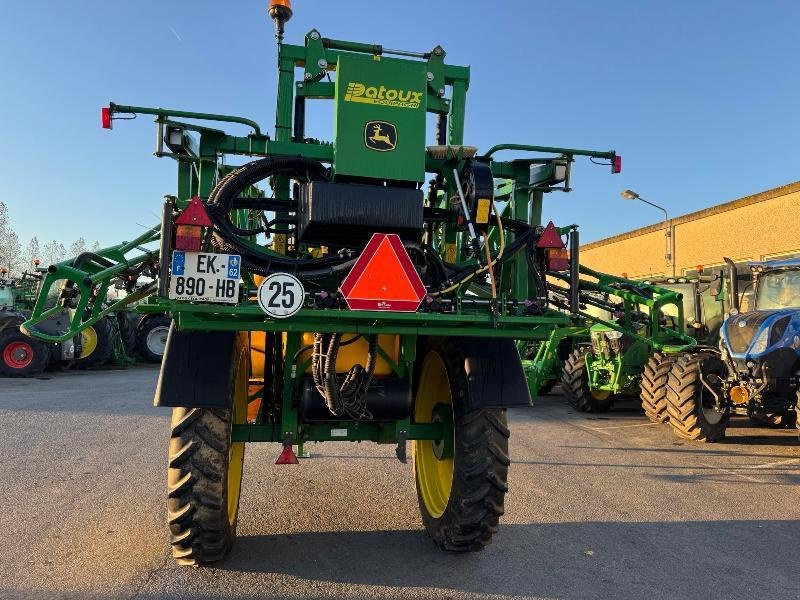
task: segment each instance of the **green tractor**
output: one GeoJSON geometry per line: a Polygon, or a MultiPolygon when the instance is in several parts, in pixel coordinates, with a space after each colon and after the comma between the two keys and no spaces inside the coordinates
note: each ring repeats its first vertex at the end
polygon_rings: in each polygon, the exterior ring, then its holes
{"type": "MultiPolygon", "coordinates": [[[[49,266],[34,309],[23,329],[39,339],[57,341],[72,336],[134,301],[140,313],[166,315],[171,318],[154,404],[172,409],[167,476],[167,510],[173,556],[182,564],[206,564],[222,559],[234,543],[246,444],[262,442],[277,444],[277,464],[297,464],[296,446],[318,441],[371,442],[394,445],[398,459],[405,462],[411,441],[417,496],[425,530],[441,549],[457,552],[479,551],[491,541],[503,513],[509,465],[507,407],[528,406],[532,400],[515,341],[545,341],[556,331],[573,328],[573,313],[579,312],[577,228],[541,224],[543,198],[549,191],[570,191],[572,164],[577,157],[589,157],[619,172],[622,159],[614,152],[513,144],[500,144],[481,152],[463,142],[470,68],[447,63],[441,45],[420,53],[328,38],[313,28],[299,46],[283,42],[284,25],[291,16],[290,2],[273,0],[268,11],[275,22],[279,64],[275,134],[270,137],[254,120],[226,115],[112,104],[100,113],[104,128],[131,115],[154,115],[158,136],[156,155],[177,161],[177,192],[164,200],[161,222],[135,239],[98,251],[83,261],[70,260],[49,266]],[[332,141],[321,141],[305,135],[306,103],[319,100],[333,101],[335,129],[332,141]],[[70,309],[69,331],[55,337],[35,330],[54,311],[70,309]],[[549,299],[547,276],[564,277],[567,313],[549,299]],[[495,199],[495,180],[511,182],[512,189],[501,209],[495,199]],[[98,302],[116,282],[129,294],[109,303],[98,302]],[[249,127],[248,135],[231,135],[220,128],[227,122],[249,127]],[[51,287],[59,289],[60,305],[49,309],[43,300],[51,287]],[[516,151],[512,160],[498,160],[500,151],[516,151]],[[429,115],[436,117],[434,131],[425,130],[429,115]],[[559,233],[569,233],[571,255],[559,233]]],[[[631,322],[618,328],[634,336],[631,322]]]]}
{"type": "Polygon", "coordinates": [[[638,397],[648,418],[657,424],[667,421],[666,386],[672,364],[680,354],[716,346],[724,310],[723,276],[719,273],[686,278],[674,278],[637,282],[620,279],[612,280],[609,276],[596,273],[605,298],[604,315],[586,314],[587,331],[582,331],[574,349],[563,361],[562,388],[570,404],[579,411],[602,412],[611,408],[616,400],[626,397],[638,397]],[[627,333],[622,329],[633,329],[634,335],[627,333]]]}
{"type": "MultiPolygon", "coordinates": [[[[32,339],[20,331],[20,326],[29,316],[36,300],[39,275],[25,271],[19,279],[12,279],[4,269],[0,276],[0,377],[32,377],[40,374],[50,365],[59,364],[70,364],[81,347],[78,339],[70,337],[56,341],[43,341],[32,339]]],[[[38,331],[55,337],[68,328],[68,318],[63,314],[53,314],[37,325],[38,331]]]]}
{"type": "Polygon", "coordinates": [[[625,397],[638,397],[645,413],[654,424],[668,421],[666,398],[667,382],[672,365],[682,353],[699,351],[717,345],[724,311],[723,277],[721,273],[686,278],[667,278],[639,282],[620,280],[607,282],[605,286],[614,289],[606,297],[618,300],[606,307],[613,322],[589,316],[588,340],[573,351],[564,362],[562,374],[562,388],[572,406],[580,411],[603,412],[611,408],[616,400],[625,397]],[[625,333],[618,325],[632,328],[635,334],[625,333]],[[619,292],[625,293],[622,299],[619,292]]]}

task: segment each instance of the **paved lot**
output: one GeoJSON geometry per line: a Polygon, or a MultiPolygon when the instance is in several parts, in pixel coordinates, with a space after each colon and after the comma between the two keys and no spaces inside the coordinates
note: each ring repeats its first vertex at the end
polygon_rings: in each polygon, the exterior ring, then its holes
{"type": "Polygon", "coordinates": [[[667,428],[650,425],[634,408],[596,417],[572,413],[558,395],[542,399],[535,408],[510,414],[512,466],[505,518],[492,546],[480,554],[457,556],[439,553],[422,532],[410,468],[394,460],[392,447],[327,443],[311,446],[313,457],[298,467],[273,467],[277,447],[253,444],[248,450],[238,542],[231,556],[217,568],[178,568],[167,555],[164,496],[168,410],[150,407],[157,370],[139,367],[128,371],[49,374],[44,380],[0,380],[0,501],[4,509],[0,514],[0,598],[310,598],[465,598],[800,599],[800,449],[792,432],[755,428],[737,419],[726,443],[706,445],[676,441],[667,428]]]}

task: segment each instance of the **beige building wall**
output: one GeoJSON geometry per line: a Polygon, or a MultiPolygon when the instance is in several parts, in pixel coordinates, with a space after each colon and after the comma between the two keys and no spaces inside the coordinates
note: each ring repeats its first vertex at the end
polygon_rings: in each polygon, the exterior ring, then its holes
{"type": "Polygon", "coordinates": [[[800,181],[672,219],[666,227],[663,222],[581,246],[581,263],[599,271],[636,279],[651,276],[680,276],[696,269],[699,264],[708,267],[721,265],[725,256],[737,261],[759,260],[800,255],[800,181]],[[668,250],[672,256],[668,262],[665,257],[668,250]]]}

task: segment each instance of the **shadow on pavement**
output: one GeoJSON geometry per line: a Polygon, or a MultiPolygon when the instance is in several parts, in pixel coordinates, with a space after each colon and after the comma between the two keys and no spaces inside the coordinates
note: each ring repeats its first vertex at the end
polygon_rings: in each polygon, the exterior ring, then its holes
{"type": "Polygon", "coordinates": [[[433,588],[439,591],[438,597],[449,597],[454,592],[492,595],[573,598],[795,598],[800,591],[795,552],[800,529],[799,521],[749,521],[645,522],[586,522],[514,525],[502,525],[494,544],[481,553],[458,555],[440,552],[421,530],[306,533],[240,537],[231,556],[218,568],[227,573],[277,573],[316,582],[396,588],[396,596],[404,596],[412,588],[433,588]]]}

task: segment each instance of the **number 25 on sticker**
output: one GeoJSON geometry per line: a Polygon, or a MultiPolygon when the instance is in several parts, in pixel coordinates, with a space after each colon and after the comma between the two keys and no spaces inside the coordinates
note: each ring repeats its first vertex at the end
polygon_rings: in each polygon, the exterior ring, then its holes
{"type": "Polygon", "coordinates": [[[258,289],[258,303],[262,310],[268,315],[275,318],[286,318],[295,314],[303,305],[305,294],[302,283],[295,277],[287,273],[275,273],[266,278],[260,285],[258,289]]]}

